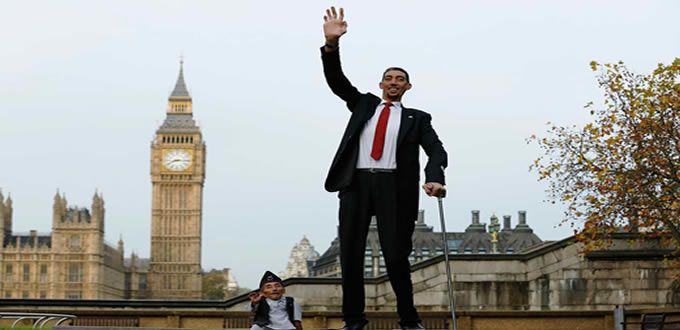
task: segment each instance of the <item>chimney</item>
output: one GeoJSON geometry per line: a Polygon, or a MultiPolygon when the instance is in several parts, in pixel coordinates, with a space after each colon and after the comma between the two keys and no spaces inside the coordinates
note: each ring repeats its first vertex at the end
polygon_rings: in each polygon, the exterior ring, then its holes
{"type": "Polygon", "coordinates": [[[473,210],[472,213],[472,223],[467,227],[465,231],[468,232],[486,232],[486,225],[480,223],[480,211],[478,210],[473,210]]]}
{"type": "Polygon", "coordinates": [[[511,225],[511,216],[509,215],[504,215],[503,218],[503,231],[512,230],[511,225]]]}
{"type": "Polygon", "coordinates": [[[515,228],[516,231],[528,232],[530,233],[534,231],[527,225],[526,220],[526,211],[522,210],[518,211],[518,215],[519,221],[518,225],[515,228]]]}
{"type": "Polygon", "coordinates": [[[30,230],[29,232],[32,239],[32,244],[33,248],[38,248],[38,243],[37,230],[30,230]]]}

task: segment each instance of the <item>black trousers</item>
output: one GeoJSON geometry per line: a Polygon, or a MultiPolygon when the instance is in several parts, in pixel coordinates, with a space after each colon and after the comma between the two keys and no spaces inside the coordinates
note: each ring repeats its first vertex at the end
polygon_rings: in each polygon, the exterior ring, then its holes
{"type": "Polygon", "coordinates": [[[413,300],[413,288],[410,275],[410,266],[408,258],[412,248],[412,236],[416,219],[407,219],[398,211],[396,173],[371,173],[356,171],[351,187],[340,192],[339,223],[340,254],[342,274],[343,304],[342,308],[344,321],[349,324],[365,321],[364,261],[367,235],[372,215],[376,215],[380,243],[390,282],[397,299],[397,309],[402,325],[420,321],[413,300]]]}

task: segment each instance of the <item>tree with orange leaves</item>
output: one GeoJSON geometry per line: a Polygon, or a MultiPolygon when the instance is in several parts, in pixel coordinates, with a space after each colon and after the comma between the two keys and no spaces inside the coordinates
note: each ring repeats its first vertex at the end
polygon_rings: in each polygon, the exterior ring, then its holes
{"type": "Polygon", "coordinates": [[[680,255],[680,57],[668,65],[660,64],[651,74],[645,75],[634,74],[621,62],[614,64],[602,64],[591,62],[591,69],[598,73],[597,80],[604,93],[604,105],[598,108],[591,102],[585,108],[591,112],[592,120],[583,127],[562,127],[548,123],[547,136],[542,138],[532,136],[527,141],[537,143],[541,150],[540,156],[531,166],[541,179],[549,183],[547,191],[552,202],[559,202],[567,205],[565,222],[584,223],[575,230],[576,238],[585,244],[585,252],[609,246],[612,232],[632,231],[648,237],[658,237],[674,249],[676,255],[680,255]]]}

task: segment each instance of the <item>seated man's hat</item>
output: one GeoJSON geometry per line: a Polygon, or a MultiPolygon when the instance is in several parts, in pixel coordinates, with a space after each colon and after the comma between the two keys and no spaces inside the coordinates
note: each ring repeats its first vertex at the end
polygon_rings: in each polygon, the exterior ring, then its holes
{"type": "Polygon", "coordinates": [[[265,284],[271,282],[275,282],[282,283],[282,279],[275,274],[269,271],[266,271],[262,277],[260,283],[260,287],[261,289],[264,285],[265,284]]]}

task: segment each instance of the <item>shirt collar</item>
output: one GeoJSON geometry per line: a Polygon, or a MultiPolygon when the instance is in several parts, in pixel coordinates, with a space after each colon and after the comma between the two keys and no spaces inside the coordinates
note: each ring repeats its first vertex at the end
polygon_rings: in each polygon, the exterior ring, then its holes
{"type": "MultiPolygon", "coordinates": [[[[399,108],[403,107],[402,106],[400,101],[395,101],[393,102],[389,102],[394,106],[399,108]]],[[[382,100],[380,104],[380,106],[384,106],[388,101],[382,100]]]]}
{"type": "Polygon", "coordinates": [[[271,298],[266,298],[267,302],[271,305],[276,304],[280,304],[285,303],[285,300],[283,296],[279,299],[277,300],[269,299],[271,298]]]}

